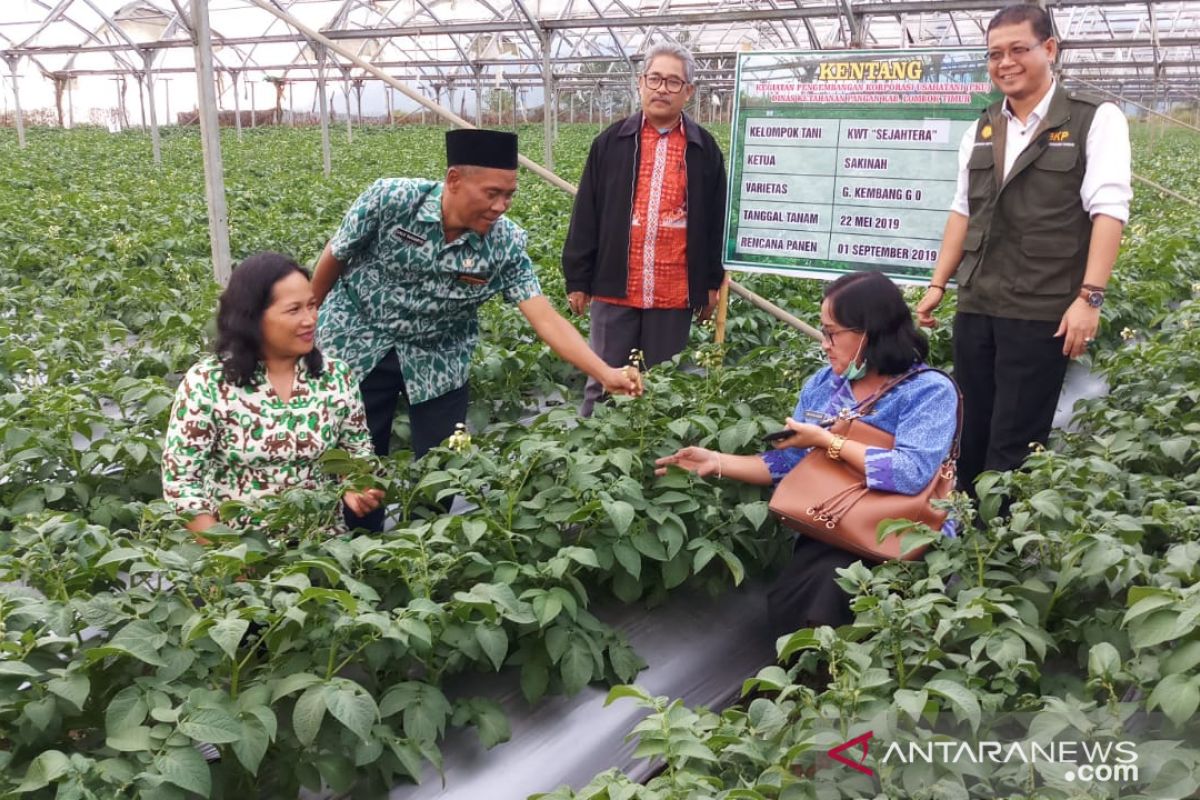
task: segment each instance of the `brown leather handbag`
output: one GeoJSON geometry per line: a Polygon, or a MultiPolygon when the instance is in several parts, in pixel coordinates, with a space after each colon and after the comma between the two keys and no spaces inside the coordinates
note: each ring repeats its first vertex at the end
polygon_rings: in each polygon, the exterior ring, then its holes
{"type": "Polygon", "coordinates": [[[901,383],[923,372],[939,372],[950,380],[957,393],[957,426],[949,455],[928,485],[915,496],[870,489],[866,485],[865,476],[843,461],[829,459],[826,449],[814,448],[780,482],[771,499],[770,510],[787,526],[798,532],[868,559],[879,561],[894,559],[913,560],[924,554],[925,545],[901,554],[900,536],[888,536],[880,543],[877,533],[880,523],[887,519],[906,519],[925,524],[936,531],[944,525],[948,513],[931,505],[931,499],[946,499],[955,488],[956,468],[962,424],[962,399],[956,383],[945,372],[929,367],[919,367],[894,379],[857,407],[840,415],[830,429],[834,433],[873,448],[893,449],[895,437],[863,421],[881,397],[901,383]]]}

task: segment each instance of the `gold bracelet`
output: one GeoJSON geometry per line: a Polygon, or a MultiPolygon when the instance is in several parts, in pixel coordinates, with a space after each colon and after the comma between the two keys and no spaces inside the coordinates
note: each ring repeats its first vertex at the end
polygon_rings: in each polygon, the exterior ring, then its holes
{"type": "Polygon", "coordinates": [[[717,462],[718,466],[717,479],[723,479],[723,473],[721,455],[719,452],[717,455],[717,462]]]}
{"type": "Polygon", "coordinates": [[[840,455],[841,450],[846,441],[846,437],[840,435],[836,435],[827,448],[827,455],[830,460],[836,461],[841,460],[840,455]]]}

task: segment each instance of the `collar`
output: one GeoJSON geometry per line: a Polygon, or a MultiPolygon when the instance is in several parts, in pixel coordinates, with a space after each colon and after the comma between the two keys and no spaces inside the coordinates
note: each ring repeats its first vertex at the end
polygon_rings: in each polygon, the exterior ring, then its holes
{"type": "MultiPolygon", "coordinates": [[[[644,113],[640,111],[629,116],[620,123],[617,132],[617,136],[633,136],[639,133],[644,123],[644,113]]],[[[698,125],[684,111],[681,116],[679,123],[683,128],[688,144],[703,147],[704,142],[701,138],[698,125]]]]}
{"type": "MultiPolygon", "coordinates": [[[[662,135],[668,135],[674,132],[678,128],[683,128],[686,134],[686,129],[684,126],[682,112],[680,117],[668,127],[665,134],[659,134],[662,135]]],[[[642,129],[644,130],[648,128],[658,133],[659,129],[648,122],[648,118],[643,115],[642,129]]]]}
{"type": "MultiPolygon", "coordinates": [[[[442,206],[444,182],[437,182],[434,187],[427,194],[423,202],[417,211],[416,218],[419,222],[436,225],[442,232],[443,242],[445,238],[442,211],[442,206]]],[[[458,242],[463,242],[474,250],[479,250],[482,244],[482,238],[474,231],[469,230],[453,242],[445,243],[451,247],[458,246],[458,242]]]]}
{"type": "Polygon", "coordinates": [[[444,182],[437,182],[433,188],[426,194],[425,198],[416,215],[417,221],[442,225],[442,215],[441,204],[444,182]]]}
{"type": "Polygon", "coordinates": [[[1026,123],[1021,123],[1012,112],[1009,106],[1009,101],[1006,97],[1002,106],[1002,112],[1007,119],[1027,128],[1035,125],[1046,117],[1057,87],[1056,81],[1052,79],[1050,86],[1031,112],[1026,123]]]}

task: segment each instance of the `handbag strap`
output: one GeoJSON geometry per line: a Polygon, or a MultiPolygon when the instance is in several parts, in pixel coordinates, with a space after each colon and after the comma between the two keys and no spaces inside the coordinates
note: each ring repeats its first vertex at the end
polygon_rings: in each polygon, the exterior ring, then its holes
{"type": "Polygon", "coordinates": [[[961,391],[953,377],[944,371],[937,368],[924,365],[911,369],[889,381],[860,405],[856,410],[856,417],[864,417],[871,412],[878,401],[886,394],[900,384],[924,372],[931,372],[940,374],[946,378],[954,389],[956,394],[956,427],[951,449],[948,456],[948,461],[957,461],[960,451],[960,446],[963,423],[963,400],[961,391]]]}

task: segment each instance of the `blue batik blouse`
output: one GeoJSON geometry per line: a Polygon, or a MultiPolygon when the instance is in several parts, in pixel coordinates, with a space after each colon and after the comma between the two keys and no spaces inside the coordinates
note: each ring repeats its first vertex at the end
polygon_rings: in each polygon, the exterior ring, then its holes
{"type": "MultiPolygon", "coordinates": [[[[956,427],[958,398],[956,389],[945,376],[937,372],[922,372],[892,388],[878,400],[870,413],[862,418],[866,422],[894,436],[893,449],[866,448],[866,486],[872,489],[910,495],[915,495],[928,485],[950,452],[956,427]]],[[[858,403],[851,389],[851,383],[826,366],[811,377],[803,387],[792,415],[797,421],[806,421],[806,411],[834,417],[844,410],[853,410],[858,403]]],[[[761,454],[775,485],[808,454],[811,448],[785,448],[761,454]]]]}

